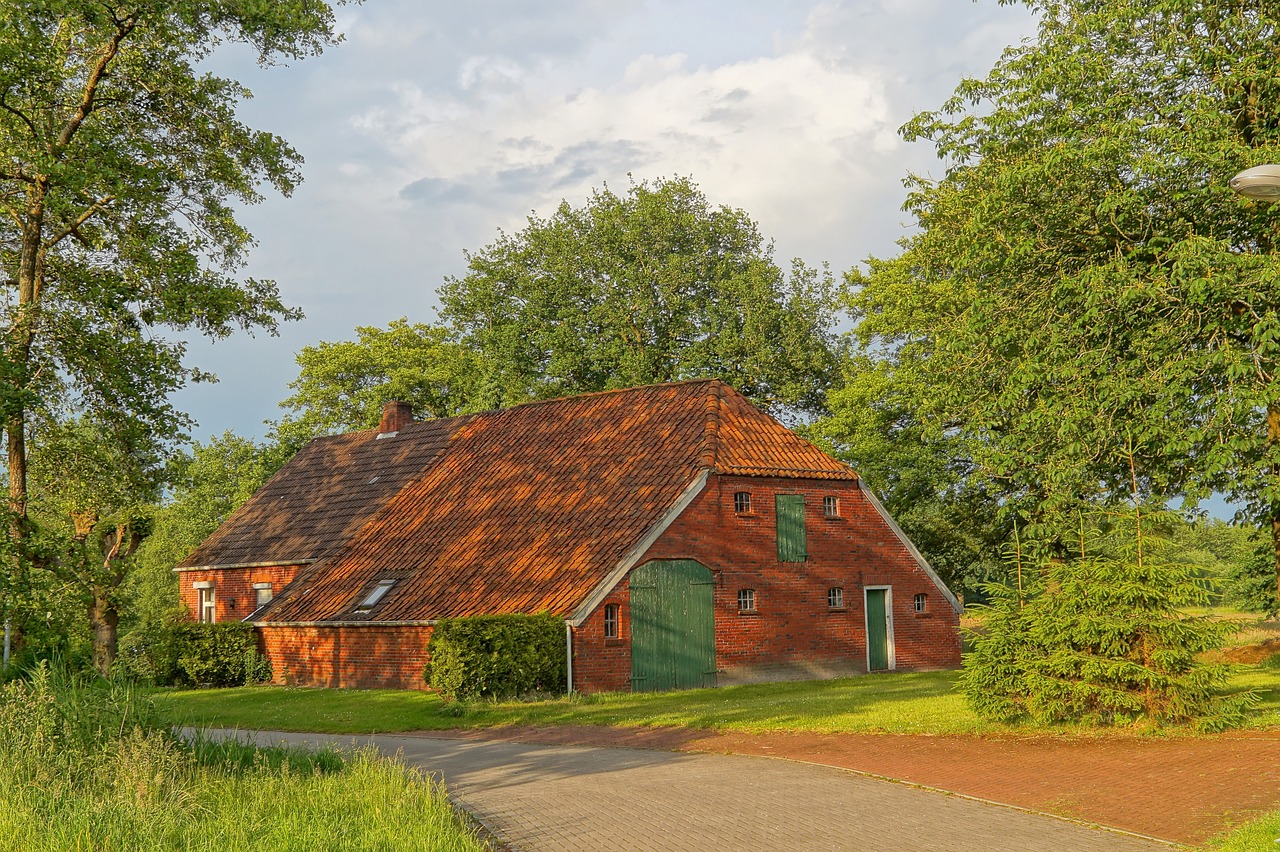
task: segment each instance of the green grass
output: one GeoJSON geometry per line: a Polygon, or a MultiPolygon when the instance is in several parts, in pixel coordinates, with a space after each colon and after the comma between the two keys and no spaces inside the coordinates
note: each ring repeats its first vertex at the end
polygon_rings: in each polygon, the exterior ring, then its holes
{"type": "Polygon", "coordinates": [[[439,788],[399,762],[379,759],[373,750],[346,753],[280,748],[261,749],[235,742],[179,741],[146,701],[119,685],[84,685],[43,672],[0,691],[0,846],[16,850],[316,850],[408,849],[473,851],[485,848],[471,829],[462,823],[439,788]]]}
{"type": "MultiPolygon", "coordinates": [[[[160,691],[154,695],[155,704],[171,723],[181,725],[350,734],[521,725],[554,725],[665,726],[740,732],[782,731],[929,734],[982,734],[1039,732],[1045,730],[1002,725],[977,718],[955,686],[958,672],[876,674],[836,680],[762,684],[665,693],[620,693],[529,701],[485,702],[446,704],[432,694],[405,691],[301,689],[265,686],[231,689],[160,691]]],[[[1252,716],[1251,728],[1280,727],[1280,668],[1263,666],[1246,669],[1232,680],[1233,689],[1254,688],[1263,700],[1252,716]]]]}
{"type": "Polygon", "coordinates": [[[1262,850],[1274,850],[1280,848],[1280,811],[1276,811],[1247,824],[1235,831],[1209,842],[1205,848],[1214,852],[1258,852],[1262,850]]]}

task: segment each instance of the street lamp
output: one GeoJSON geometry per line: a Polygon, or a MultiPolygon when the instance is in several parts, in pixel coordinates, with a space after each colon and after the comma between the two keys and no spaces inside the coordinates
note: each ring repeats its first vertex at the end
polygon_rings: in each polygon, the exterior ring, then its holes
{"type": "Polygon", "coordinates": [[[1254,199],[1266,201],[1280,201],[1280,165],[1272,164],[1264,164],[1242,171],[1230,180],[1230,187],[1239,194],[1254,199]]]}

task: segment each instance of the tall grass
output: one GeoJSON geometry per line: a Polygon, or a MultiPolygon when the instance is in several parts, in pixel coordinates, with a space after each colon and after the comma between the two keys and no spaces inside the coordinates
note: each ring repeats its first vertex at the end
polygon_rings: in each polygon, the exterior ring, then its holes
{"type": "Polygon", "coordinates": [[[460,824],[440,789],[400,764],[381,759],[372,751],[345,754],[287,749],[260,749],[237,743],[183,742],[162,724],[146,700],[120,685],[86,685],[45,668],[0,690],[0,833],[5,849],[60,850],[216,849],[317,850],[399,849],[475,850],[484,848],[471,831],[460,824]]]}

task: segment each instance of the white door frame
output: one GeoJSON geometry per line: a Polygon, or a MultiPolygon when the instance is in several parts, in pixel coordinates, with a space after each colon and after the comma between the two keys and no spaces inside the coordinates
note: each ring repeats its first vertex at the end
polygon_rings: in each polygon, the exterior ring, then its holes
{"type": "Polygon", "coordinates": [[[896,670],[896,654],[894,636],[893,609],[893,590],[891,585],[874,585],[863,587],[864,597],[863,603],[864,613],[864,635],[866,639],[866,663],[867,671],[871,673],[870,662],[870,644],[869,611],[867,604],[868,592],[874,590],[885,590],[885,604],[886,636],[888,655],[888,671],[896,670]]]}

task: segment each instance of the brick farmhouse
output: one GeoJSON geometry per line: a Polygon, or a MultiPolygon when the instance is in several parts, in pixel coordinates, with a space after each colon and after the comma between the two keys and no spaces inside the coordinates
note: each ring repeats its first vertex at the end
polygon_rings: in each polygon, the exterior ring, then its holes
{"type": "Polygon", "coordinates": [[[254,623],[277,682],[312,686],[422,688],[427,642],[436,619],[483,614],[551,612],[565,620],[572,688],[581,691],[663,689],[892,670],[934,669],[959,665],[958,602],[852,469],[801,439],[721,381],[701,379],[524,404],[493,412],[416,422],[404,403],[388,403],[378,429],[313,440],[177,567],[182,595],[193,617],[205,621],[239,619],[254,623]]]}

